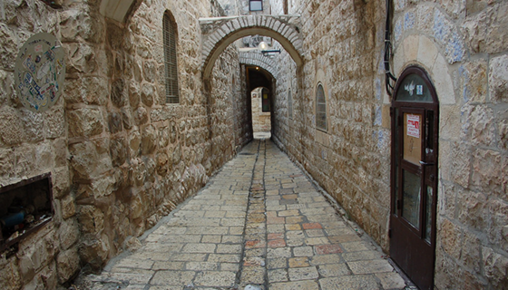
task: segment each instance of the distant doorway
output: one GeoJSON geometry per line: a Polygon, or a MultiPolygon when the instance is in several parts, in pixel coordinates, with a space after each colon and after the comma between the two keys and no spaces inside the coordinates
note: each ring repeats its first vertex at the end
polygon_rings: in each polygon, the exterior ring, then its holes
{"type": "Polygon", "coordinates": [[[435,254],[436,220],[437,186],[438,138],[438,129],[439,105],[435,89],[425,71],[418,67],[412,66],[403,71],[395,87],[391,113],[392,117],[392,135],[391,188],[392,196],[390,220],[390,254],[392,258],[420,289],[433,289],[435,254]]]}
{"type": "Polygon", "coordinates": [[[271,136],[271,97],[270,92],[267,88],[259,87],[251,91],[252,124],[253,128],[253,135],[254,139],[269,139],[271,136]]]}

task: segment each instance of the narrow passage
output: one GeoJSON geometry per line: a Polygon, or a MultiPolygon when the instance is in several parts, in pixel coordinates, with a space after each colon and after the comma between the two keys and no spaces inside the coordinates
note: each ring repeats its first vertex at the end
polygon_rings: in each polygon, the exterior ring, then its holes
{"type": "Polygon", "coordinates": [[[143,241],[143,246],[132,254],[125,254],[112,260],[100,275],[89,275],[80,283],[90,289],[142,289],[146,290],[179,289],[269,289],[273,290],[288,289],[399,289],[410,288],[379,251],[366,239],[361,238],[339,215],[297,166],[269,140],[256,140],[247,145],[237,157],[226,164],[195,197],[190,199],[157,225],[143,241]]]}

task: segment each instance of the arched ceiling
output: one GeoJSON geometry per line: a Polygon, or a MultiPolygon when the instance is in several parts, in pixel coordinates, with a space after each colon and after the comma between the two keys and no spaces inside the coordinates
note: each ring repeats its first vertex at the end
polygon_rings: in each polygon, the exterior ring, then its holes
{"type": "Polygon", "coordinates": [[[100,6],[100,13],[104,16],[113,20],[117,21],[121,23],[125,23],[128,18],[133,14],[142,2],[144,0],[102,0],[100,6]]]}

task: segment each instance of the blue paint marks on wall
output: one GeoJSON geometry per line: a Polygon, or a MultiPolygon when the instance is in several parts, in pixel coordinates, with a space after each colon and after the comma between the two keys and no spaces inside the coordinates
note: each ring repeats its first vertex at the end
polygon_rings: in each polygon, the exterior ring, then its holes
{"type": "Polygon", "coordinates": [[[382,94],[382,87],[381,80],[378,78],[376,78],[375,81],[375,96],[377,100],[381,100],[382,94]]]}
{"type": "Polygon", "coordinates": [[[414,13],[408,12],[407,12],[404,17],[404,30],[408,30],[413,28],[415,23],[415,17],[414,13]]]}
{"type": "Polygon", "coordinates": [[[399,41],[400,38],[402,33],[402,25],[400,20],[398,20],[395,25],[395,40],[398,41],[399,41]]]}
{"type": "Polygon", "coordinates": [[[380,105],[376,105],[375,113],[375,117],[374,124],[376,126],[381,126],[382,124],[382,109],[380,105]]]}
{"type": "Polygon", "coordinates": [[[440,43],[444,43],[450,30],[449,26],[446,22],[445,16],[438,10],[436,8],[434,16],[434,24],[433,28],[434,36],[440,43]]]}
{"type": "Polygon", "coordinates": [[[461,61],[465,53],[464,46],[457,33],[458,32],[454,32],[449,39],[447,44],[445,53],[448,61],[450,64],[461,61]]]}
{"type": "Polygon", "coordinates": [[[470,92],[466,85],[464,84],[469,83],[469,75],[468,71],[463,67],[465,66],[460,66],[458,69],[459,76],[463,79],[463,97],[464,103],[467,103],[469,100],[470,96],[470,92]]]}

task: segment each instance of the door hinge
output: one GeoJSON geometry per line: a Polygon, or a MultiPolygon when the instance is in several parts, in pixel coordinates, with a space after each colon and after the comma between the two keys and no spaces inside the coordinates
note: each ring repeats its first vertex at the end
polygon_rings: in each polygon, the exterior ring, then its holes
{"type": "Polygon", "coordinates": [[[397,126],[402,126],[402,116],[398,116],[397,121],[397,126]]]}
{"type": "Polygon", "coordinates": [[[392,236],[392,231],[390,228],[388,231],[388,237],[391,238],[392,236]]]}
{"type": "Polygon", "coordinates": [[[390,117],[392,117],[394,113],[394,108],[392,107],[390,107],[390,117]]]}
{"type": "Polygon", "coordinates": [[[401,200],[397,200],[397,208],[398,210],[401,209],[401,200]]]}

